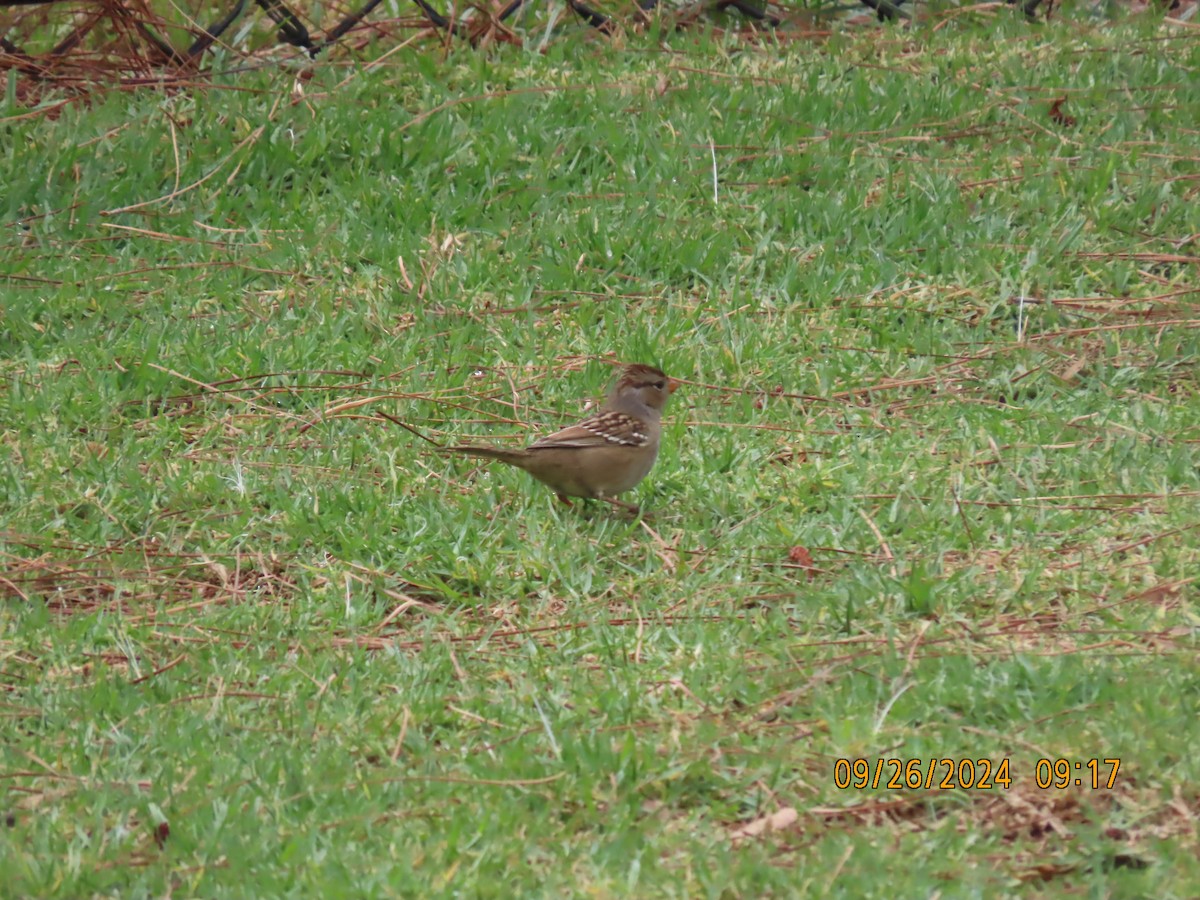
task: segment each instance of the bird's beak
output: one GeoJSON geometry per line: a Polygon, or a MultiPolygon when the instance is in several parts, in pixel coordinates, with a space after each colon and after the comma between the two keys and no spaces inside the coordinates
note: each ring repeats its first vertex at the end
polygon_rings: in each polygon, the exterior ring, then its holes
{"type": "Polygon", "coordinates": [[[674,379],[668,378],[668,393],[673,394],[682,384],[682,382],[674,379]]]}

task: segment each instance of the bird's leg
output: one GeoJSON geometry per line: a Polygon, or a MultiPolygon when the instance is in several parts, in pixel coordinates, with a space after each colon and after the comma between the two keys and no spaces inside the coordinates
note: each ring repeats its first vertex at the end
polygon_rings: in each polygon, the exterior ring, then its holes
{"type": "Polygon", "coordinates": [[[556,495],[558,500],[568,507],[572,507],[573,505],[570,499],[564,494],[560,493],[556,495]]]}
{"type": "Polygon", "coordinates": [[[615,497],[600,496],[598,499],[602,500],[616,507],[622,508],[636,515],[640,514],[640,509],[637,505],[616,499],[615,497]]]}

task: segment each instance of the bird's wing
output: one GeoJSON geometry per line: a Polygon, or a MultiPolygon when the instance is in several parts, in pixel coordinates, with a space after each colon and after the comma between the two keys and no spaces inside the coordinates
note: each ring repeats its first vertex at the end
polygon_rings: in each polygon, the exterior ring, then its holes
{"type": "Polygon", "coordinates": [[[645,445],[649,440],[647,426],[637,419],[620,412],[605,411],[585,419],[581,422],[539,439],[529,446],[529,450],[556,448],[581,448],[619,445],[637,447],[645,445]]]}

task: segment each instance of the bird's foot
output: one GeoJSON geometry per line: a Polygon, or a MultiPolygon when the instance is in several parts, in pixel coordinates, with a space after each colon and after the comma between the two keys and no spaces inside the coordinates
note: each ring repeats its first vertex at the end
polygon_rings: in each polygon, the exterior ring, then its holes
{"type": "Polygon", "coordinates": [[[632,515],[637,516],[641,514],[640,507],[635,504],[630,503],[611,497],[600,496],[599,499],[610,504],[615,507],[622,509],[631,513],[632,515]]]}

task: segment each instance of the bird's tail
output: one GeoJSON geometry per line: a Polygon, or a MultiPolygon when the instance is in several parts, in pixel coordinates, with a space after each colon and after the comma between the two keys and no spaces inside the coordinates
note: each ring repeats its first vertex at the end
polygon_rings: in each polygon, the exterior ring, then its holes
{"type": "Polygon", "coordinates": [[[455,454],[484,459],[494,459],[521,468],[522,456],[521,451],[503,448],[486,446],[458,445],[440,448],[438,452],[445,454],[455,454]]]}

